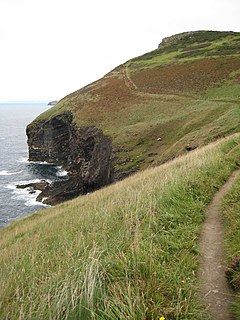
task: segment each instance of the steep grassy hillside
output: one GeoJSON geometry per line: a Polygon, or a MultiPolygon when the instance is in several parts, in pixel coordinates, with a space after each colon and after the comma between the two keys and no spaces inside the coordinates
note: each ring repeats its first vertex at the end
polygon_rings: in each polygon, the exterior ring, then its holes
{"type": "Polygon", "coordinates": [[[174,319],[194,320],[208,319],[208,315],[198,301],[196,273],[198,265],[198,248],[199,232],[204,216],[204,210],[214,194],[240,162],[240,136],[237,134],[209,145],[161,166],[144,171],[116,184],[88,195],[80,197],[14,223],[0,231],[0,319],[22,319],[26,320],[41,319],[94,319],[115,320],[119,319],[152,320],[164,316],[167,320],[174,319]]]}
{"type": "Polygon", "coordinates": [[[121,65],[101,79],[73,93],[61,100],[58,104],[37,119],[47,118],[65,111],[72,111],[75,123],[79,126],[95,125],[103,130],[103,132],[112,138],[114,149],[114,164],[117,172],[128,173],[153,165],[162,163],[176,156],[214,140],[240,130],[240,33],[202,31],[182,34],[165,39],[158,49],[139,57],[133,59],[121,65]]]}

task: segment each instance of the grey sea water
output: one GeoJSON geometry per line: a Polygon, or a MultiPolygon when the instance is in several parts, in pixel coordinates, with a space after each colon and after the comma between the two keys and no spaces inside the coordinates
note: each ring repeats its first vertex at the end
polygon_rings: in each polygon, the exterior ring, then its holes
{"type": "Polygon", "coordinates": [[[26,132],[26,126],[38,115],[49,108],[46,103],[0,103],[0,228],[4,227],[12,221],[18,218],[44,208],[44,205],[36,201],[37,193],[31,194],[27,189],[17,189],[16,185],[40,180],[42,179],[55,180],[66,174],[60,167],[44,163],[33,163],[28,161],[28,152],[26,132]]]}

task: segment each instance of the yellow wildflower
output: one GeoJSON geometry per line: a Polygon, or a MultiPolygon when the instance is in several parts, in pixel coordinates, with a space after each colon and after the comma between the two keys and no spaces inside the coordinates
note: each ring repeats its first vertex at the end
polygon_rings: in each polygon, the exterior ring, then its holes
{"type": "Polygon", "coordinates": [[[165,320],[165,318],[166,317],[162,316],[158,319],[161,320],[165,320]]]}

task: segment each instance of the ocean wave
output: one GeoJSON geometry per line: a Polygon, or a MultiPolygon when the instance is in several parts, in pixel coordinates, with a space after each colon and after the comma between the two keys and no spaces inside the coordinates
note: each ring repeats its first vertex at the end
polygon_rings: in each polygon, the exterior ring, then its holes
{"type": "Polygon", "coordinates": [[[43,165],[55,165],[50,163],[49,163],[45,161],[44,162],[38,161],[29,161],[28,157],[22,157],[18,159],[15,161],[22,163],[32,164],[43,165]]]}
{"type": "Polygon", "coordinates": [[[45,181],[49,183],[50,185],[52,182],[52,180],[48,179],[33,179],[31,180],[26,180],[16,181],[12,183],[7,185],[5,188],[8,189],[15,189],[17,185],[23,185],[35,183],[38,183],[44,180],[45,181]]]}
{"type": "MultiPolygon", "coordinates": [[[[22,201],[23,201],[25,206],[29,207],[36,206],[46,207],[50,207],[50,206],[36,200],[38,196],[41,192],[40,190],[34,190],[34,193],[28,192],[30,191],[29,188],[23,188],[25,189],[17,188],[16,185],[35,183],[42,181],[39,179],[33,179],[35,180],[27,181],[21,181],[9,184],[4,188],[11,190],[11,197],[13,200],[22,201]]],[[[48,181],[49,183],[51,182],[49,181],[48,181]]]]}
{"type": "Polygon", "coordinates": [[[31,164],[46,165],[51,165],[51,166],[55,164],[49,163],[45,161],[41,162],[43,161],[29,161],[27,162],[31,164]]]}
{"type": "Polygon", "coordinates": [[[10,172],[7,170],[4,170],[0,171],[0,176],[7,176],[16,175],[22,173],[22,170],[17,172],[10,172]]]}
{"type": "Polygon", "coordinates": [[[16,161],[22,163],[24,163],[29,165],[33,165],[34,168],[36,164],[36,168],[39,166],[47,166],[44,168],[47,168],[48,167],[53,169],[54,171],[50,173],[50,174],[59,178],[63,178],[67,176],[68,174],[68,172],[61,167],[63,166],[57,166],[56,164],[47,162],[46,161],[40,162],[42,161],[29,161],[28,158],[24,157],[21,158],[16,161]]]}
{"type": "Polygon", "coordinates": [[[27,160],[27,163],[39,165],[45,165],[54,166],[57,164],[55,163],[50,163],[46,161],[33,161],[27,160]]]}
{"type": "Polygon", "coordinates": [[[68,172],[65,170],[60,166],[56,166],[57,171],[56,174],[57,177],[64,177],[68,175],[68,172]]]}

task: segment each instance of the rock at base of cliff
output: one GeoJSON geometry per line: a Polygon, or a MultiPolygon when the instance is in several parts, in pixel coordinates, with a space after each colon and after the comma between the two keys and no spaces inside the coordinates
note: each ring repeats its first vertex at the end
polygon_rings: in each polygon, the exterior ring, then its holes
{"type": "Polygon", "coordinates": [[[62,180],[56,181],[49,185],[38,195],[37,200],[45,204],[50,205],[55,205],[64,201],[70,200],[80,195],[86,194],[86,190],[83,185],[81,180],[76,176],[72,176],[74,177],[70,177],[66,180],[62,180]]]}
{"type": "Polygon", "coordinates": [[[16,185],[16,189],[17,188],[21,189],[30,188],[34,190],[38,190],[43,191],[49,184],[46,180],[42,180],[38,182],[36,182],[25,184],[20,184],[16,185]]]}

